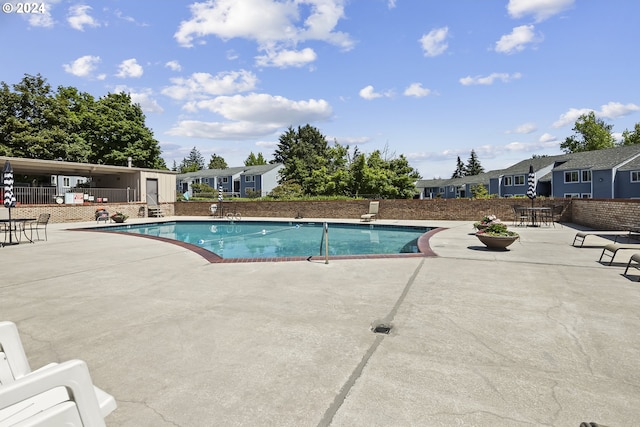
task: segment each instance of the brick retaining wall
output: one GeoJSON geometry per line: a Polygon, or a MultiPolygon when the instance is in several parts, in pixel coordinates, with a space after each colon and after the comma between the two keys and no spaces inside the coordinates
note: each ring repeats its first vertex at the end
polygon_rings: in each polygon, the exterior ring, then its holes
{"type": "MultiPolygon", "coordinates": [[[[528,199],[489,199],[485,200],[463,199],[444,199],[422,200],[380,200],[379,217],[384,219],[425,220],[456,220],[475,221],[487,214],[494,214],[507,223],[513,220],[512,205],[516,203],[527,205],[531,203],[528,199]]],[[[533,205],[538,206],[550,203],[565,205],[561,220],[597,229],[618,229],[632,227],[640,228],[640,200],[614,199],[536,199],[533,205]]],[[[227,201],[223,203],[225,212],[236,211],[244,217],[273,217],[294,218],[299,215],[305,218],[357,218],[368,211],[369,201],[365,200],[329,201],[227,201]]],[[[96,205],[22,205],[12,209],[12,217],[33,218],[44,212],[52,214],[51,222],[73,222],[92,221],[97,206],[105,206],[111,214],[120,211],[134,218],[138,216],[139,207],[147,205],[138,203],[114,204],[96,205]]],[[[191,201],[162,205],[166,216],[209,216],[211,202],[198,202],[191,201]]],[[[7,210],[0,208],[0,217],[7,217],[7,210]]]]}
{"type": "Polygon", "coordinates": [[[605,230],[636,229],[640,229],[640,199],[572,199],[572,222],[595,229],[605,230]]]}
{"type": "MultiPolygon", "coordinates": [[[[122,212],[131,217],[137,217],[140,207],[146,207],[145,203],[106,203],[108,204],[66,205],[59,205],[55,204],[49,205],[20,205],[12,209],[11,213],[13,218],[37,218],[40,213],[51,213],[50,223],[61,223],[91,221],[95,219],[95,212],[97,207],[105,207],[111,215],[117,211],[122,212]]],[[[161,205],[165,215],[170,216],[174,215],[173,204],[161,205]]],[[[0,207],[0,215],[4,218],[8,217],[8,212],[6,208],[0,207]]]]}
{"type": "MultiPolygon", "coordinates": [[[[407,200],[380,200],[379,213],[377,217],[387,219],[420,220],[465,220],[472,221],[479,220],[483,215],[495,214],[504,221],[511,221],[513,217],[512,206],[515,203],[530,205],[530,199],[488,199],[484,200],[468,199],[439,199],[425,200],[409,199],[407,200]]],[[[223,203],[225,212],[238,212],[244,217],[275,217],[294,218],[298,216],[305,218],[358,218],[368,211],[369,200],[333,200],[326,201],[228,201],[223,203]]],[[[211,202],[196,202],[190,201],[175,203],[175,213],[179,216],[198,216],[209,215],[211,202]]],[[[570,200],[556,199],[553,203],[566,205],[562,219],[567,221],[571,218],[570,200]]],[[[533,205],[538,206],[552,202],[548,200],[535,200],[533,205]]]]}

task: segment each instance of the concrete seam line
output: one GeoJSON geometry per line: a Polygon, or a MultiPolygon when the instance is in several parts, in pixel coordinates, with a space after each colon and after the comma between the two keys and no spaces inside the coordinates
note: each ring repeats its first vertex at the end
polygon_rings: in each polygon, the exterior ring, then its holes
{"type": "MultiPolygon", "coordinates": [[[[376,338],[346,382],[338,393],[318,424],[318,427],[329,427],[335,415],[345,401],[346,397],[355,383],[362,373],[369,360],[375,352],[385,336],[377,334],[376,338]]],[[[409,291],[424,263],[426,259],[422,259],[405,286],[402,293],[395,304],[391,311],[384,320],[391,321],[394,317],[409,291]]]]}

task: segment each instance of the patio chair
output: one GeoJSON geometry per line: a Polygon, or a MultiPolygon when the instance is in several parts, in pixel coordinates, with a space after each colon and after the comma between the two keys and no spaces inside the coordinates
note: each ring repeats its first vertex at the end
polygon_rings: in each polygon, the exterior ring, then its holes
{"type": "Polygon", "coordinates": [[[361,215],[361,221],[364,221],[369,222],[376,219],[379,209],[379,201],[371,201],[369,205],[369,212],[366,214],[361,215]]]}
{"type": "MultiPolygon", "coordinates": [[[[623,275],[627,276],[630,267],[633,267],[639,270],[640,270],[640,252],[639,252],[632,255],[626,267],[625,271],[623,275]],[[632,264],[632,262],[634,262],[637,264],[632,264]]],[[[640,276],[639,274],[638,280],[640,283],[640,276]]]]}
{"type": "Polygon", "coordinates": [[[37,240],[41,240],[39,236],[39,230],[44,230],[45,240],[46,241],[48,240],[47,235],[47,225],[51,216],[51,213],[41,213],[35,221],[27,222],[24,227],[29,226],[31,236],[30,240],[33,241],[33,231],[36,230],[37,240]]]}
{"type": "Polygon", "coordinates": [[[93,389],[92,382],[87,366],[82,360],[72,360],[59,364],[49,365],[33,373],[8,384],[0,387],[0,424],[5,425],[38,426],[105,426],[104,418],[101,412],[93,389]]]}
{"type": "MultiPolygon", "coordinates": [[[[41,371],[52,372],[56,371],[50,368],[63,364],[52,363],[32,372],[20,339],[16,325],[12,322],[4,321],[0,323],[0,392],[4,392],[5,387],[9,386],[18,381],[21,381],[27,378],[40,378],[41,371]]],[[[97,402],[99,412],[103,418],[116,409],[117,405],[115,399],[110,395],[104,391],[94,386],[92,393],[97,402]]],[[[59,391],[51,390],[52,395],[57,399],[62,395],[59,389],[55,389],[59,391]]],[[[3,416],[0,415],[0,425],[3,421],[3,416]]],[[[4,403],[4,399],[0,396],[0,402],[4,403]]],[[[0,414],[6,414],[1,410],[0,410],[0,414]]],[[[19,407],[11,405],[16,409],[19,407]]],[[[63,386],[66,384],[57,384],[63,386]]]]}
{"type": "Polygon", "coordinates": [[[513,205],[512,210],[514,215],[513,226],[525,226],[529,220],[529,214],[525,206],[517,205],[513,205]]]}

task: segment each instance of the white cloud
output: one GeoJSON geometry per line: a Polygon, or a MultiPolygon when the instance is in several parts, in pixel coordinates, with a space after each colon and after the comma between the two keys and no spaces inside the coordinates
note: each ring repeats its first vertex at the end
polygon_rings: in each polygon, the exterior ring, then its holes
{"type": "Polygon", "coordinates": [[[469,76],[459,79],[460,83],[465,86],[474,85],[489,85],[493,84],[495,80],[500,80],[505,83],[507,83],[513,80],[518,79],[522,77],[521,73],[515,73],[511,74],[505,73],[493,73],[487,76],[477,76],[473,77],[469,76]]]}
{"type": "Polygon", "coordinates": [[[67,21],[71,27],[75,29],[80,31],[84,31],[85,26],[93,27],[97,27],[101,25],[93,18],[88,13],[93,9],[87,5],[74,5],[69,8],[69,14],[67,17],[67,21]]]}
{"type": "Polygon", "coordinates": [[[406,96],[423,97],[428,96],[431,92],[431,90],[427,88],[423,88],[421,84],[422,83],[412,83],[405,89],[404,94],[406,96]]]}
{"type": "Polygon", "coordinates": [[[515,129],[506,131],[505,133],[510,134],[514,133],[521,134],[527,134],[535,132],[537,130],[537,126],[533,123],[525,123],[516,127],[515,129]]]}
{"type": "Polygon", "coordinates": [[[226,95],[253,90],[258,80],[256,76],[249,71],[243,70],[237,71],[221,72],[214,76],[208,73],[193,73],[190,78],[173,78],[169,80],[174,84],[163,89],[162,94],[178,100],[195,99],[200,99],[205,98],[210,95],[226,95]]]}
{"type": "Polygon", "coordinates": [[[640,111],[640,106],[631,103],[627,104],[623,104],[618,102],[609,102],[609,103],[602,105],[600,111],[588,108],[580,108],[582,109],[571,108],[565,113],[561,114],[560,118],[552,124],[552,127],[557,128],[574,124],[580,116],[594,112],[597,117],[602,117],[610,119],[614,119],[620,117],[630,114],[636,111],[640,111]]]}
{"type": "Polygon", "coordinates": [[[275,0],[219,0],[215,1],[197,2],[190,6],[191,18],[181,22],[174,36],[178,43],[185,47],[192,47],[195,39],[201,39],[210,35],[216,36],[224,40],[235,38],[244,38],[256,41],[261,49],[274,49],[278,45],[294,46],[298,43],[309,40],[320,40],[348,49],[353,48],[353,42],[348,34],[334,30],[340,19],[344,17],[344,0],[305,0],[284,2],[275,0]]]}
{"type": "Polygon", "coordinates": [[[98,56],[85,55],[75,60],[69,64],[63,64],[63,67],[66,72],[79,77],[91,77],[93,72],[97,68],[97,64],[101,63],[101,58],[98,56]]]}
{"type": "Polygon", "coordinates": [[[162,113],[164,110],[159,104],[153,97],[153,91],[149,88],[145,88],[137,90],[128,87],[123,85],[119,85],[114,88],[114,91],[117,93],[124,92],[129,94],[133,103],[135,104],[139,104],[144,113],[162,113]]]}
{"type": "Polygon", "coordinates": [[[446,51],[448,47],[446,40],[448,33],[448,27],[443,27],[431,30],[428,34],[423,35],[419,40],[423,49],[425,56],[430,57],[438,56],[446,51]]]}
{"type": "Polygon", "coordinates": [[[525,16],[533,15],[538,23],[567,9],[573,6],[575,0],[509,0],[507,7],[509,15],[514,18],[521,18],[525,16]]]}
{"type": "Polygon", "coordinates": [[[305,48],[301,50],[290,50],[284,49],[277,51],[268,51],[266,55],[256,57],[256,64],[259,66],[274,67],[284,68],[292,66],[295,67],[301,67],[316,60],[317,56],[314,50],[310,48],[305,48]]]}
{"type": "Polygon", "coordinates": [[[548,133],[545,133],[539,137],[539,142],[544,143],[554,142],[557,141],[557,137],[548,133]]]}
{"type": "Polygon", "coordinates": [[[170,69],[173,71],[181,71],[182,69],[181,65],[180,64],[177,60],[173,60],[165,63],[165,67],[170,69]]]}
{"type": "Polygon", "coordinates": [[[388,0],[388,8],[391,9],[396,7],[396,0],[388,0]]]}
{"type": "Polygon", "coordinates": [[[610,103],[601,106],[601,110],[596,115],[611,119],[627,115],[633,112],[640,110],[640,106],[631,103],[627,104],[623,104],[618,102],[608,102],[610,103]]]}
{"type": "Polygon", "coordinates": [[[523,25],[513,28],[511,34],[504,35],[496,42],[495,51],[501,53],[510,54],[524,50],[527,44],[531,43],[538,42],[542,39],[540,36],[536,37],[533,25],[523,25]]]}
{"type": "Polygon", "coordinates": [[[133,78],[140,78],[143,74],[143,67],[136,62],[138,61],[134,58],[133,58],[122,61],[118,68],[119,70],[116,76],[122,78],[132,77],[133,78]]]}
{"type": "Polygon", "coordinates": [[[384,93],[377,93],[372,85],[368,85],[359,91],[359,95],[364,99],[368,100],[372,100],[378,98],[385,97],[389,97],[393,96],[393,94],[390,90],[384,93]]]}
{"type": "Polygon", "coordinates": [[[333,110],[325,100],[292,101],[284,97],[253,93],[248,95],[220,96],[212,99],[193,102],[195,108],[208,110],[223,117],[227,121],[216,121],[210,122],[191,120],[185,120],[180,122],[167,133],[173,135],[206,138],[236,140],[263,137],[271,134],[287,126],[320,121],[330,118],[333,110]]]}

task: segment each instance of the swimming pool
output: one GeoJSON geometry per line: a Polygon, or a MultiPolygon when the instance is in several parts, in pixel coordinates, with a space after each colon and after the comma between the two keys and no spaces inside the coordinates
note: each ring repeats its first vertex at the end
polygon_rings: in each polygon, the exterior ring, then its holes
{"type": "Polygon", "coordinates": [[[378,255],[387,256],[402,254],[420,254],[419,239],[433,228],[420,226],[401,226],[369,224],[328,223],[328,239],[325,239],[324,223],[291,221],[287,222],[263,221],[241,221],[237,222],[217,221],[170,221],[145,224],[130,224],[100,228],[93,230],[132,234],[169,241],[173,243],[181,243],[204,256],[202,249],[214,255],[206,257],[213,262],[218,258],[222,260],[248,260],[301,259],[324,256],[328,242],[329,255],[333,257],[378,255]]]}

